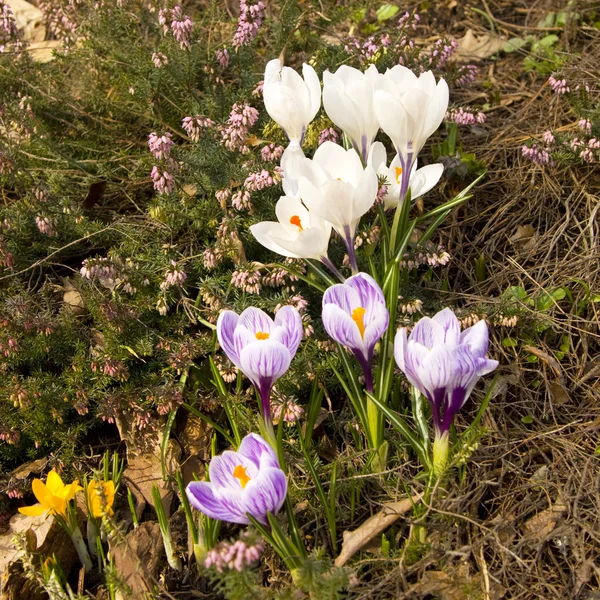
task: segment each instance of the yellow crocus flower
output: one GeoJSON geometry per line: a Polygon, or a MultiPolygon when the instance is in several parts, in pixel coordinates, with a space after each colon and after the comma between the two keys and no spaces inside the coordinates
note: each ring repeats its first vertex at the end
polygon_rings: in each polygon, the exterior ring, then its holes
{"type": "Polygon", "coordinates": [[[114,483],[111,479],[110,481],[90,481],[87,487],[88,505],[93,517],[98,518],[105,516],[112,516],[114,513],[113,507],[115,495],[115,487],[114,483]]]}
{"type": "Polygon", "coordinates": [[[62,516],[66,515],[67,506],[77,493],[83,489],[76,480],[69,484],[65,485],[55,469],[48,473],[46,484],[39,479],[34,479],[32,483],[32,490],[39,503],[32,506],[19,508],[20,513],[30,516],[39,516],[48,511],[49,514],[56,514],[62,516]]]}

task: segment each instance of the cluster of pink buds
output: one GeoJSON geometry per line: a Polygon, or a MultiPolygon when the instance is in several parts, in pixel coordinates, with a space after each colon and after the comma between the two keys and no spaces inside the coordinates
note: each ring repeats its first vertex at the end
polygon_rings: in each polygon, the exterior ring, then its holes
{"type": "Polygon", "coordinates": [[[382,49],[389,47],[391,42],[389,34],[383,33],[377,40],[376,36],[369,36],[366,41],[362,43],[357,37],[351,37],[345,45],[344,47],[347,52],[356,56],[364,63],[372,62],[374,57],[384,50],[382,49]]]}
{"type": "Polygon", "coordinates": [[[91,361],[90,366],[93,372],[99,372],[109,377],[122,381],[126,381],[130,375],[127,367],[123,361],[107,357],[103,363],[96,361],[91,361]]]}
{"type": "Polygon", "coordinates": [[[155,67],[157,68],[161,68],[166,65],[168,64],[168,58],[164,53],[160,52],[154,52],[152,55],[152,63],[153,61],[155,67]]]}
{"type": "Polygon", "coordinates": [[[168,194],[172,192],[174,188],[174,176],[168,171],[155,165],[152,169],[151,176],[155,190],[160,194],[168,194]]]}
{"type": "Polygon", "coordinates": [[[568,87],[566,79],[559,79],[552,75],[548,78],[548,82],[554,92],[558,95],[562,95],[570,92],[570,88],[568,87]]]}
{"type": "Polygon", "coordinates": [[[107,287],[111,287],[114,285],[118,275],[115,265],[105,257],[100,258],[86,259],[83,261],[80,273],[83,278],[90,280],[97,278],[107,287]]]}
{"type": "Polygon", "coordinates": [[[458,49],[458,42],[453,38],[443,38],[437,40],[434,44],[428,58],[428,63],[427,67],[430,69],[434,68],[439,69],[443,67],[458,49]]]}
{"type": "MultiPolygon", "coordinates": [[[[50,0],[42,0],[36,4],[44,16],[44,21],[49,31],[57,38],[62,40],[66,48],[72,47],[75,44],[77,36],[76,34],[77,24],[65,10],[61,4],[50,0]]],[[[73,9],[74,2],[71,6],[73,9]]]]}
{"type": "Polygon", "coordinates": [[[463,65],[457,70],[456,74],[455,83],[457,87],[466,87],[474,82],[480,70],[474,65],[463,65]]]}
{"type": "Polygon", "coordinates": [[[245,188],[249,191],[258,191],[278,184],[281,180],[281,175],[280,168],[276,167],[274,172],[272,173],[263,168],[260,172],[251,173],[244,182],[245,188]]]}
{"type": "Polygon", "coordinates": [[[18,42],[19,38],[19,33],[13,13],[10,5],[5,2],[5,0],[0,0],[0,53],[4,53],[8,44],[18,42]]]}
{"type": "Polygon", "coordinates": [[[440,247],[435,251],[420,252],[412,256],[405,254],[400,264],[404,268],[412,269],[417,268],[422,265],[426,265],[432,267],[444,266],[448,264],[451,258],[450,254],[441,247],[440,247]]]}
{"type": "Polygon", "coordinates": [[[213,358],[215,365],[221,376],[226,383],[231,383],[236,380],[238,371],[237,367],[225,356],[219,353],[214,355],[213,358]]]}
{"type": "Polygon", "coordinates": [[[214,128],[215,123],[210,118],[199,115],[194,117],[188,116],[182,120],[182,126],[192,141],[197,142],[200,140],[201,134],[204,129],[214,128]]]}
{"type": "Polygon", "coordinates": [[[403,297],[399,296],[398,298],[400,302],[399,309],[403,314],[412,315],[418,312],[422,312],[422,308],[423,304],[420,299],[416,299],[408,302],[404,301],[403,297]]]}
{"type": "Polygon", "coordinates": [[[258,262],[250,262],[245,269],[237,269],[232,273],[231,284],[236,287],[249,294],[259,295],[262,288],[261,281],[262,278],[259,270],[263,267],[258,262]]]}
{"type": "Polygon", "coordinates": [[[0,441],[10,445],[17,445],[20,440],[20,432],[17,430],[11,429],[13,430],[8,430],[4,428],[0,428],[0,441]]]}
{"type": "Polygon", "coordinates": [[[329,127],[322,130],[319,134],[318,145],[321,145],[326,142],[329,141],[336,143],[338,142],[339,136],[338,132],[332,127],[329,127]]]}
{"type": "Polygon", "coordinates": [[[545,149],[541,149],[535,143],[530,147],[523,145],[521,149],[522,155],[529,160],[537,164],[542,165],[550,164],[551,160],[550,153],[545,149]]]}
{"type": "Polygon", "coordinates": [[[459,107],[458,109],[454,108],[449,110],[446,114],[446,120],[451,121],[459,125],[463,125],[464,126],[484,123],[486,118],[484,113],[480,111],[476,112],[472,109],[468,107],[459,107]]]}
{"type": "Polygon", "coordinates": [[[167,271],[164,278],[160,285],[161,290],[165,291],[167,289],[171,287],[181,287],[187,278],[187,274],[182,270],[177,267],[177,263],[173,260],[171,260],[172,268],[167,271]]]}
{"type": "Polygon", "coordinates": [[[578,121],[578,125],[581,130],[587,134],[590,135],[592,131],[592,123],[587,119],[583,118],[578,121]]]}
{"type": "Polygon", "coordinates": [[[222,70],[226,70],[230,63],[230,56],[228,50],[225,48],[216,50],[216,58],[222,70]]]}
{"type": "Polygon", "coordinates": [[[221,131],[223,145],[232,151],[238,151],[244,154],[250,151],[247,145],[247,137],[249,129],[255,124],[258,119],[259,115],[258,111],[246,103],[239,102],[233,105],[227,124],[221,131]]]}
{"type": "Polygon", "coordinates": [[[275,396],[271,408],[273,422],[276,426],[283,417],[283,422],[289,425],[293,424],[300,420],[304,414],[304,408],[289,400],[285,400],[278,402],[275,396]]]}
{"type": "Polygon", "coordinates": [[[251,93],[253,97],[260,97],[264,94],[263,93],[264,80],[261,80],[254,89],[251,93]]]}
{"type": "Polygon", "coordinates": [[[226,210],[226,206],[227,200],[231,197],[232,191],[230,188],[225,188],[217,191],[215,194],[217,200],[224,211],[226,210]]]}
{"type": "Polygon", "coordinates": [[[249,536],[245,536],[233,543],[224,541],[220,542],[212,549],[208,551],[204,563],[205,568],[214,567],[220,574],[226,569],[240,572],[259,559],[263,551],[263,547],[262,542],[251,540],[249,536]]]}
{"type": "Polygon", "coordinates": [[[163,27],[163,31],[165,35],[170,31],[179,44],[181,49],[189,49],[193,26],[193,22],[189,16],[183,14],[183,9],[181,5],[177,5],[171,9],[166,8],[159,10],[158,21],[163,27]]]}
{"type": "Polygon", "coordinates": [[[516,315],[510,316],[506,316],[502,313],[497,314],[494,319],[494,324],[499,326],[508,327],[515,327],[518,323],[518,316],[516,315]]]}
{"type": "Polygon", "coordinates": [[[264,17],[265,5],[261,0],[240,0],[240,15],[236,32],[233,39],[233,46],[237,49],[243,46],[249,45],[257,35],[264,17]]]}
{"type": "Polygon", "coordinates": [[[545,144],[549,146],[555,143],[555,138],[552,132],[553,131],[547,130],[542,134],[542,138],[545,144]]]}
{"type": "Polygon", "coordinates": [[[272,143],[265,146],[261,149],[261,159],[265,162],[273,162],[278,163],[282,156],[284,151],[284,147],[280,145],[276,145],[272,143]]]}
{"type": "Polygon", "coordinates": [[[247,211],[251,213],[253,208],[251,201],[250,192],[247,190],[240,190],[231,196],[231,201],[232,207],[239,211],[247,211]]]}
{"type": "Polygon", "coordinates": [[[29,485],[27,480],[18,478],[16,479],[12,479],[8,482],[4,491],[8,498],[13,499],[19,499],[23,498],[28,490],[29,485]]]}
{"type": "Polygon", "coordinates": [[[477,323],[482,320],[486,321],[486,315],[480,316],[474,313],[469,314],[463,317],[459,318],[459,322],[462,329],[465,329],[471,327],[477,323]]]}
{"type": "Polygon", "coordinates": [[[417,14],[412,15],[408,12],[406,12],[398,18],[397,24],[397,28],[401,30],[410,28],[415,32],[420,21],[420,16],[417,14]]]}
{"type": "Polygon", "coordinates": [[[49,237],[54,237],[58,234],[55,229],[53,221],[47,217],[37,216],[35,219],[36,225],[39,231],[43,234],[49,237]]]}
{"type": "Polygon", "coordinates": [[[169,132],[161,136],[157,135],[154,131],[148,135],[148,146],[150,151],[157,160],[166,160],[170,158],[171,149],[173,145],[172,136],[169,132]]]}
{"type": "Polygon", "coordinates": [[[0,175],[6,175],[12,173],[14,170],[14,163],[12,159],[4,152],[0,149],[0,175]]]}
{"type": "Polygon", "coordinates": [[[10,356],[14,354],[18,351],[19,347],[16,339],[11,336],[9,336],[6,342],[0,340],[0,354],[1,354],[8,358],[10,356]]]}
{"type": "MultiPolygon", "coordinates": [[[[264,286],[276,288],[287,288],[283,291],[294,291],[295,287],[291,284],[299,280],[298,277],[290,273],[285,269],[280,267],[276,267],[262,277],[262,282],[264,286]]],[[[305,271],[305,264],[301,261],[297,261],[294,259],[286,258],[282,264],[292,266],[303,275],[305,271]]]]}

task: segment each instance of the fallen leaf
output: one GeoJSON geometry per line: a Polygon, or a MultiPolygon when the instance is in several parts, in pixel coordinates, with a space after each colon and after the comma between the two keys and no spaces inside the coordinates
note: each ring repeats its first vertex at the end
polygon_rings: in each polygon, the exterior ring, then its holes
{"type": "Polygon", "coordinates": [[[41,42],[45,39],[46,33],[46,28],[43,22],[43,13],[39,8],[24,0],[8,0],[7,3],[11,8],[16,24],[17,28],[21,33],[22,41],[31,42],[41,42]]]}
{"type": "Polygon", "coordinates": [[[555,373],[558,378],[562,380],[562,369],[560,363],[552,356],[546,352],[542,350],[535,347],[529,345],[525,345],[522,349],[527,352],[529,352],[545,362],[550,366],[555,373]]]}
{"type": "Polygon", "coordinates": [[[524,242],[532,238],[535,234],[535,229],[530,225],[519,225],[516,232],[511,236],[510,241],[513,242],[524,242]]]}
{"type": "Polygon", "coordinates": [[[36,62],[45,63],[52,61],[54,58],[54,50],[62,48],[64,44],[59,40],[45,40],[47,41],[33,42],[27,46],[27,50],[31,55],[32,59],[36,62]]]}
{"type": "Polygon", "coordinates": [[[21,465],[17,468],[11,472],[11,477],[22,479],[26,478],[33,474],[34,475],[40,475],[48,463],[48,458],[41,458],[36,460],[25,463],[21,465]]]}
{"type": "Polygon", "coordinates": [[[384,504],[382,510],[378,513],[372,516],[359,527],[353,531],[345,531],[343,534],[343,542],[341,551],[339,555],[335,560],[335,566],[342,567],[357,552],[401,517],[410,510],[421,500],[423,494],[418,494],[410,498],[395,502],[384,504]]]}
{"type": "Polygon", "coordinates": [[[458,39],[457,60],[465,62],[476,60],[481,60],[486,59],[504,49],[507,39],[487,34],[476,36],[473,31],[469,28],[462,39],[458,39]]]}
{"type": "Polygon", "coordinates": [[[570,402],[570,397],[567,391],[564,386],[560,381],[555,380],[548,383],[548,388],[552,397],[553,404],[556,406],[561,406],[570,402]]]}
{"type": "Polygon", "coordinates": [[[523,525],[523,529],[528,538],[544,538],[549,535],[556,526],[557,522],[567,510],[566,506],[559,498],[555,504],[546,509],[527,520],[523,525]]]}

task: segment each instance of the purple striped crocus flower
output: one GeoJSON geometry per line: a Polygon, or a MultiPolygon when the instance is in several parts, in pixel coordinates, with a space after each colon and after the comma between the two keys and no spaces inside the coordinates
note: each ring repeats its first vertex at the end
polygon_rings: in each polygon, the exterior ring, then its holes
{"type": "Polygon", "coordinates": [[[329,336],[342,345],[350,349],[362,367],[365,378],[365,387],[369,392],[373,392],[373,384],[371,366],[375,345],[386,331],[389,321],[389,315],[382,290],[371,276],[362,272],[349,278],[342,284],[335,284],[327,289],[323,298],[322,318],[324,326],[329,336]]]}
{"type": "Polygon", "coordinates": [[[425,317],[419,320],[408,337],[406,328],[401,328],[395,336],[395,358],[398,365],[412,385],[427,398],[431,408],[435,431],[434,454],[434,468],[445,462],[448,450],[448,433],[454,417],[466,402],[480,377],[493,371],[498,365],[497,361],[486,358],[489,342],[489,333],[485,321],[480,321],[475,325],[460,332],[460,323],[450,308],[446,308],[431,318],[425,317]]]}
{"type": "Polygon", "coordinates": [[[296,308],[284,305],[277,313],[274,320],[261,310],[253,307],[248,308],[239,315],[228,310],[221,313],[217,322],[217,336],[221,346],[229,358],[255,385],[260,395],[262,417],[267,425],[271,424],[270,393],[275,382],[287,371],[300,343],[303,333],[302,319],[296,308]]]}
{"type": "Polygon", "coordinates": [[[225,451],[222,455],[213,457],[209,466],[210,481],[195,481],[188,484],[186,491],[190,504],[195,508],[211,518],[241,524],[250,524],[247,513],[263,524],[268,524],[267,513],[276,514],[283,505],[287,492],[287,479],[279,464],[276,453],[262,437],[256,434],[249,434],[242,441],[237,452],[225,451]]]}

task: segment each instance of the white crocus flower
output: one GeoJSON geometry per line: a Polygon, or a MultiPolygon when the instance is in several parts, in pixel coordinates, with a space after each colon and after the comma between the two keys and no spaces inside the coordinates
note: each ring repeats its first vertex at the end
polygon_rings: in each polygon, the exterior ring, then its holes
{"type": "MultiPolygon", "coordinates": [[[[387,191],[383,199],[385,210],[396,207],[399,203],[406,174],[401,165],[397,154],[388,167],[386,150],[382,142],[374,142],[369,153],[367,164],[373,167],[379,176],[387,179],[387,191]]],[[[407,189],[410,187],[412,199],[418,198],[432,189],[438,182],[444,170],[443,165],[438,163],[417,168],[417,159],[415,159],[410,173],[407,189]]]]}
{"type": "MultiPolygon", "coordinates": [[[[413,163],[426,141],[437,129],[441,123],[448,107],[449,93],[447,84],[443,78],[436,84],[435,77],[431,71],[426,71],[418,77],[409,69],[397,64],[380,77],[377,83],[378,89],[375,93],[374,100],[375,113],[382,129],[391,139],[397,151],[401,167],[404,171],[411,172],[413,163]]],[[[405,181],[406,189],[409,181],[405,181]]]]}
{"type": "Polygon", "coordinates": [[[319,79],[314,69],[309,65],[303,63],[303,77],[290,67],[282,67],[279,59],[273,59],[266,65],[264,77],[263,96],[265,107],[271,118],[283,129],[291,143],[301,144],[309,124],[313,120],[320,108],[321,100],[321,87],[319,79]]]}
{"type": "Polygon", "coordinates": [[[380,75],[375,65],[371,65],[364,73],[352,67],[343,65],[333,74],[326,70],[323,74],[323,103],[325,110],[332,122],[345,132],[350,139],[353,146],[361,156],[365,164],[369,149],[379,129],[379,123],[375,113],[374,104],[374,94],[380,75]]]}
{"type": "Polygon", "coordinates": [[[354,248],[354,240],[359,220],[372,206],[377,196],[378,182],[375,170],[369,166],[363,168],[360,157],[354,149],[347,150],[332,142],[325,142],[316,151],[311,162],[307,158],[304,165],[305,175],[300,177],[298,184],[299,196],[312,214],[326,221],[342,236],[347,248],[353,271],[357,270],[354,248]]]}
{"type": "Polygon", "coordinates": [[[279,222],[260,222],[250,227],[251,232],[260,244],[273,251],[283,256],[301,259],[312,258],[320,260],[328,265],[327,252],[332,226],[317,216],[309,212],[299,199],[283,195],[278,201],[276,207],[276,215],[279,222]]]}

